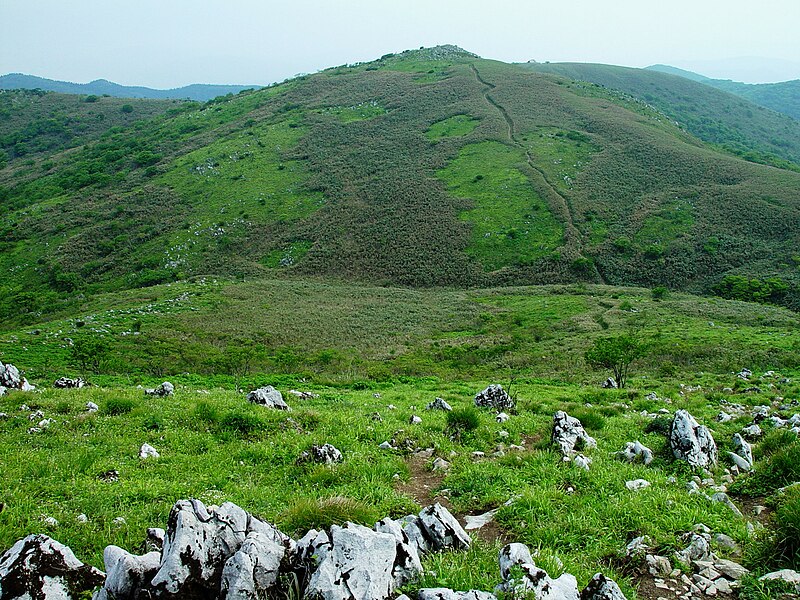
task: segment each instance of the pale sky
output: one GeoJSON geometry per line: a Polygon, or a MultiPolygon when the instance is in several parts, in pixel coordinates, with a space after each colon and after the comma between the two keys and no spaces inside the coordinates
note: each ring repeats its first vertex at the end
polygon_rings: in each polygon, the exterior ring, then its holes
{"type": "Polygon", "coordinates": [[[659,62],[692,69],[708,76],[755,82],[800,79],[800,0],[674,0],[670,2],[645,0],[396,0],[389,2],[358,0],[132,0],[0,0],[0,74],[18,72],[82,83],[102,77],[122,84],[166,88],[196,83],[266,84],[331,66],[375,59],[388,52],[447,43],[455,44],[487,58],[519,63],[527,60],[593,62],[642,67],[659,62]]]}

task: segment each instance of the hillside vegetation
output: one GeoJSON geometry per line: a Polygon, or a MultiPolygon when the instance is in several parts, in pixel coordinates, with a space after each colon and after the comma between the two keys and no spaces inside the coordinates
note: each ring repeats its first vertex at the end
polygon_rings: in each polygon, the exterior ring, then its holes
{"type": "Polygon", "coordinates": [[[800,235],[800,173],[741,160],[708,146],[648,104],[614,91],[476,57],[451,46],[388,55],[374,62],[333,68],[262,90],[218,98],[205,104],[179,103],[153,117],[110,128],[95,139],[69,150],[57,147],[22,160],[14,154],[0,173],[0,201],[5,218],[0,231],[0,315],[14,323],[32,323],[69,306],[76,296],[140,287],[202,275],[243,277],[330,276],[381,284],[469,287],[574,282],[659,286],[797,306],[800,235]]]}

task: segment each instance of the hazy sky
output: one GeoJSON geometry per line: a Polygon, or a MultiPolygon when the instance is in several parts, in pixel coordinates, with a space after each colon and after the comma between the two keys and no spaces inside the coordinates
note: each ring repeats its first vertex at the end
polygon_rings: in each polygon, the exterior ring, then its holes
{"type": "Polygon", "coordinates": [[[800,0],[674,0],[666,3],[647,0],[396,0],[389,2],[358,0],[215,0],[0,0],[0,73],[19,72],[82,83],[102,77],[123,84],[166,88],[195,82],[264,84],[334,65],[370,60],[392,51],[448,43],[457,44],[484,57],[508,61],[574,61],[639,66],[661,63],[693,68],[707,75],[754,82],[800,79],[800,0]],[[743,56],[768,60],[729,61],[743,56]]]}

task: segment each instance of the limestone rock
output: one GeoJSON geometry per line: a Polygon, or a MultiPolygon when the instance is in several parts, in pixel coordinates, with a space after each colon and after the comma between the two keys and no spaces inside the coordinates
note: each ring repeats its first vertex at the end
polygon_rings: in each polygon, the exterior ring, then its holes
{"type": "Polygon", "coordinates": [[[463,592],[456,591],[446,588],[424,588],[419,590],[418,596],[418,600],[496,600],[496,596],[490,593],[474,590],[463,592]]]}
{"type": "Polygon", "coordinates": [[[581,593],[580,600],[627,600],[616,582],[606,577],[600,573],[596,573],[585,588],[581,593]]]}
{"type": "Polygon", "coordinates": [[[509,416],[506,412],[501,412],[497,414],[495,418],[496,422],[500,423],[504,423],[508,421],[510,417],[509,416]]]}
{"type": "Polygon", "coordinates": [[[163,382],[155,388],[145,389],[145,394],[151,396],[161,397],[165,397],[173,395],[174,391],[174,386],[169,382],[163,382]]]}
{"type": "Polygon", "coordinates": [[[618,385],[616,381],[613,377],[610,377],[605,380],[601,386],[604,389],[617,389],[618,385]]]}
{"type": "Polygon", "coordinates": [[[754,462],[753,458],[752,449],[749,443],[743,438],[741,434],[737,433],[733,435],[733,447],[735,453],[743,458],[752,466],[754,462]]]}
{"type": "Polygon", "coordinates": [[[762,436],[762,431],[759,425],[754,423],[742,429],[741,434],[746,438],[750,440],[756,440],[762,436]]]}
{"type": "Polygon", "coordinates": [[[514,409],[516,404],[513,398],[498,384],[492,384],[477,394],[474,399],[474,403],[476,407],[491,408],[500,411],[514,409]]]}
{"type": "Polygon", "coordinates": [[[670,574],[672,570],[671,563],[667,557],[657,555],[647,554],[645,558],[648,567],[648,571],[652,576],[662,577],[670,574]]]}
{"type": "Polygon", "coordinates": [[[671,426],[669,436],[670,444],[675,458],[685,460],[693,467],[707,467],[717,464],[717,448],[712,436],[707,427],[699,425],[689,412],[685,410],[680,410],[676,412],[671,426]]]}
{"type": "Polygon", "coordinates": [[[54,381],[53,386],[54,388],[63,389],[77,389],[82,388],[88,385],[84,379],[80,378],[72,378],[62,377],[54,381]]]}
{"type": "Polygon", "coordinates": [[[689,545],[682,551],[676,552],[675,554],[679,561],[686,564],[690,564],[695,561],[705,561],[709,559],[711,555],[711,551],[707,535],[692,533],[689,538],[689,545]]]}
{"type": "Polygon", "coordinates": [[[149,444],[145,443],[141,445],[139,452],[139,456],[141,459],[154,458],[158,458],[161,456],[156,449],[149,444]]]}
{"type": "Polygon", "coordinates": [[[0,361],[0,387],[5,388],[3,391],[4,394],[6,389],[15,389],[23,391],[31,391],[35,389],[34,386],[30,385],[26,379],[22,377],[17,367],[11,364],[4,364],[0,361]]]}
{"type": "Polygon", "coordinates": [[[222,573],[220,593],[220,598],[226,600],[252,600],[266,597],[267,593],[277,582],[280,568],[286,552],[286,547],[272,539],[266,534],[260,531],[250,531],[238,551],[226,561],[222,573]]]}
{"type": "Polygon", "coordinates": [[[433,410],[452,411],[452,406],[443,399],[439,397],[436,397],[435,400],[429,403],[426,408],[428,410],[433,410]]]}
{"type": "Polygon", "coordinates": [[[436,503],[425,508],[419,513],[419,526],[427,540],[431,549],[437,551],[448,549],[466,550],[471,546],[471,539],[452,514],[440,504],[436,503]]]}
{"type": "Polygon", "coordinates": [[[289,411],[292,409],[284,402],[281,392],[271,386],[266,386],[252,391],[247,396],[247,400],[252,403],[275,409],[289,411]]]}
{"type": "Polygon", "coordinates": [[[626,481],[626,488],[630,491],[639,491],[651,485],[649,481],[642,479],[638,479],[634,480],[626,481]]]}
{"type": "Polygon", "coordinates": [[[735,515],[739,517],[743,517],[743,515],[739,508],[735,505],[728,495],[724,492],[716,492],[711,498],[712,502],[721,503],[727,506],[735,515]]]}
{"type": "Polygon", "coordinates": [[[537,600],[581,600],[576,579],[573,575],[565,573],[556,579],[551,579],[544,570],[531,563],[519,565],[521,576],[517,578],[509,578],[495,588],[495,593],[507,594],[513,598],[527,598],[531,596],[537,600]]]}
{"type": "Polygon", "coordinates": [[[81,594],[103,583],[105,577],[103,573],[77,559],[71,549],[48,536],[39,534],[28,536],[18,541],[0,557],[0,597],[8,599],[64,600],[77,597],[81,594]]]}
{"type": "Polygon", "coordinates": [[[301,455],[300,460],[305,461],[309,460],[313,462],[331,465],[337,463],[342,462],[343,456],[341,452],[334,446],[328,443],[318,446],[320,445],[313,445],[309,451],[304,451],[301,455]]]}
{"type": "Polygon", "coordinates": [[[782,581],[791,585],[794,585],[797,591],[800,592],[800,574],[796,571],[788,569],[784,569],[769,573],[759,578],[759,581],[782,581]]]}
{"type": "Polygon", "coordinates": [[[568,456],[577,451],[594,448],[596,447],[596,441],[587,434],[579,420],[570,416],[565,411],[557,411],[554,416],[552,439],[553,443],[557,445],[564,456],[568,456]]]}
{"type": "Polygon", "coordinates": [[[395,558],[391,573],[396,586],[401,586],[419,576],[423,572],[417,545],[412,542],[400,523],[387,517],[375,524],[374,528],[376,532],[392,534],[395,539],[396,547],[395,558]]]}
{"type": "Polygon", "coordinates": [[[618,457],[626,462],[633,463],[640,459],[645,465],[649,465],[653,459],[653,452],[637,440],[634,442],[628,442],[623,450],[617,453],[618,457]]]}
{"type": "Polygon", "coordinates": [[[505,581],[510,577],[512,567],[516,566],[520,566],[524,564],[533,564],[534,561],[527,546],[521,543],[513,543],[505,545],[500,551],[498,559],[501,578],[505,581]]]}
{"type": "Polygon", "coordinates": [[[151,552],[142,556],[135,556],[116,546],[110,545],[104,549],[104,561],[107,574],[104,585],[100,593],[96,596],[96,600],[138,600],[140,592],[149,588],[149,583],[158,570],[161,556],[159,552],[151,552]]]}

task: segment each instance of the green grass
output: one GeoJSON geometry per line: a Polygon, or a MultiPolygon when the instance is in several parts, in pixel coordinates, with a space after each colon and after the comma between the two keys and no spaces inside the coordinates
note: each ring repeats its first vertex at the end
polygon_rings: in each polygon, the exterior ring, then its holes
{"type": "Polygon", "coordinates": [[[467,135],[473,131],[481,121],[468,115],[462,115],[454,116],[432,124],[426,132],[427,137],[432,141],[436,141],[441,138],[454,137],[462,137],[467,135]]]}
{"type": "Polygon", "coordinates": [[[451,195],[472,200],[475,206],[461,214],[461,218],[472,225],[472,240],[467,252],[479,260],[486,270],[493,271],[512,264],[529,263],[550,253],[561,243],[563,229],[551,213],[547,204],[538,195],[524,174],[519,170],[525,159],[518,149],[495,142],[483,142],[463,147],[457,158],[437,174],[445,182],[451,195]]]}

